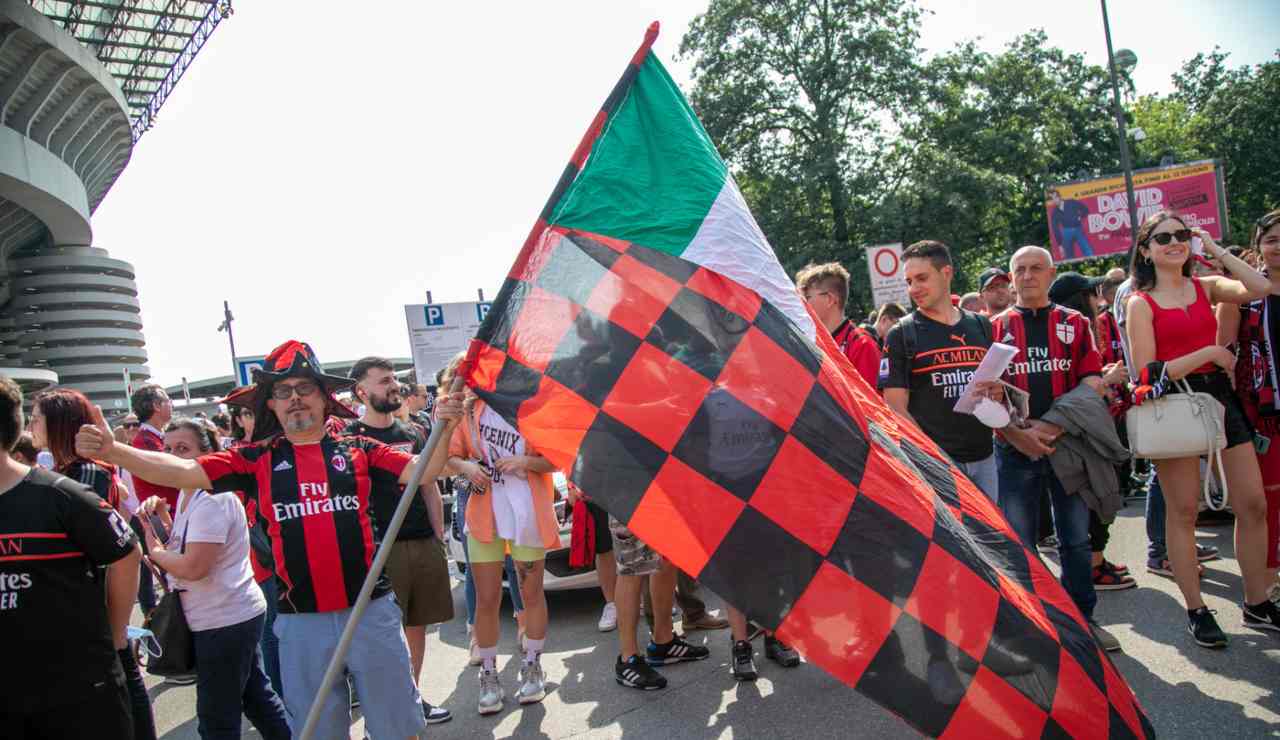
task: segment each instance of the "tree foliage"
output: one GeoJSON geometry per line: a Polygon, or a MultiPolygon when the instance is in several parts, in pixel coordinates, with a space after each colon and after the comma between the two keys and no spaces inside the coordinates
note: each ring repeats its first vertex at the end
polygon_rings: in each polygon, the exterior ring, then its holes
{"type": "MultiPolygon", "coordinates": [[[[960,277],[955,289],[965,290],[983,267],[1004,262],[1017,246],[1048,242],[1043,190],[1050,184],[1121,171],[1108,70],[1050,45],[1043,30],[1031,30],[994,54],[967,42],[925,60],[918,46],[919,9],[912,0],[713,0],[682,40],[680,53],[694,62],[691,101],[728,162],[784,265],[793,270],[810,261],[841,260],[854,276],[851,315],[871,309],[863,246],[876,243],[936,238],[951,245],[960,277]]],[[[1191,58],[1175,77],[1172,95],[1140,97],[1129,103],[1127,114],[1146,136],[1134,145],[1135,167],[1156,166],[1166,156],[1178,162],[1209,158],[1225,160],[1233,239],[1245,240],[1244,226],[1277,203],[1271,174],[1280,170],[1280,59],[1250,68],[1230,68],[1227,54],[1217,49],[1191,58]]],[[[1111,266],[1100,261],[1082,267],[1091,272],[1111,266]]],[[[1133,91],[1132,79],[1124,78],[1123,89],[1133,91]]]]}

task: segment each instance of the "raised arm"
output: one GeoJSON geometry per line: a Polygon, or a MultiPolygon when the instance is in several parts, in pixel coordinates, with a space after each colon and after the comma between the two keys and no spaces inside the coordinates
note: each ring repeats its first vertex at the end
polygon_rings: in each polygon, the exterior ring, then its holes
{"type": "Polygon", "coordinates": [[[1210,290],[1210,296],[1213,301],[1221,303],[1242,304],[1261,298],[1269,293],[1271,288],[1270,279],[1238,257],[1231,255],[1229,251],[1216,244],[1206,231],[1197,228],[1192,231],[1202,240],[1206,252],[1222,263],[1233,277],[1209,276],[1200,279],[1210,290]]]}
{"type": "Polygon", "coordinates": [[[95,406],[93,413],[94,423],[82,426],[75,439],[76,453],[86,458],[105,461],[119,466],[127,470],[133,475],[156,484],[182,489],[211,488],[212,484],[201,466],[195,460],[186,460],[165,453],[140,450],[116,443],[99,407],[95,406]]]}

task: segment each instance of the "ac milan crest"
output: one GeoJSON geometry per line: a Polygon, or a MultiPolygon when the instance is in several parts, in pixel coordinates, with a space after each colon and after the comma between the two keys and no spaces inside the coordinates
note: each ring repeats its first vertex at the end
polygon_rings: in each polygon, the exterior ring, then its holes
{"type": "Polygon", "coordinates": [[[1075,336],[1075,326],[1069,323],[1058,323],[1055,328],[1058,339],[1065,344],[1070,344],[1074,342],[1075,336]]]}
{"type": "Polygon", "coordinates": [[[345,457],[342,454],[338,453],[331,458],[330,464],[337,472],[345,472],[347,468],[347,462],[345,457]]]}

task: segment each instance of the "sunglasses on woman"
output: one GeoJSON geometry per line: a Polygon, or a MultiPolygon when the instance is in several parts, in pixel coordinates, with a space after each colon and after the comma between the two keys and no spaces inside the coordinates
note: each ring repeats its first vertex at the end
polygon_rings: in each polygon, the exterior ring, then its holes
{"type": "Polygon", "coordinates": [[[1153,241],[1162,246],[1167,245],[1174,241],[1183,242],[1189,242],[1192,236],[1192,231],[1189,229],[1181,229],[1173,232],[1158,233],[1151,236],[1150,241],[1153,241]]]}

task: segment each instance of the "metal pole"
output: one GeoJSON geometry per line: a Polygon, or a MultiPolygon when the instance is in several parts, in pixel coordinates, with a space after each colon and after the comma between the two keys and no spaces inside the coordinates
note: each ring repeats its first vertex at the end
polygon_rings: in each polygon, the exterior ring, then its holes
{"type": "MultiPolygon", "coordinates": [[[[413,498],[417,493],[420,479],[443,437],[447,424],[438,422],[433,426],[425,446],[411,470],[410,478],[384,535],[345,625],[338,644],[324,675],[319,689],[309,709],[299,740],[311,740],[323,701],[336,680],[344,665],[356,627],[369,602],[372,591],[389,557],[390,549],[398,534],[413,498]]],[[[460,376],[454,378],[449,393],[461,392],[463,380],[460,376]]]]}
{"type": "Polygon", "coordinates": [[[229,308],[229,302],[224,299],[224,324],[229,340],[233,371],[232,378],[234,387],[239,386],[239,380],[237,358],[234,342],[232,327],[232,323],[234,318],[229,308]]]}
{"type": "Polygon", "coordinates": [[[482,288],[478,288],[477,290],[479,302],[485,302],[484,294],[482,288]]]}
{"type": "Polygon", "coordinates": [[[1113,97],[1114,113],[1118,129],[1121,163],[1125,179],[1129,220],[1130,251],[1133,247],[1138,225],[1136,221],[1137,205],[1134,192],[1132,166],[1127,140],[1127,133],[1124,120],[1113,49],[1106,0],[1101,0],[1101,4],[1107,48],[1108,60],[1113,97]]]}

